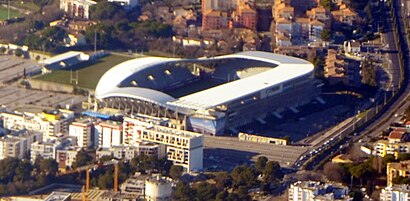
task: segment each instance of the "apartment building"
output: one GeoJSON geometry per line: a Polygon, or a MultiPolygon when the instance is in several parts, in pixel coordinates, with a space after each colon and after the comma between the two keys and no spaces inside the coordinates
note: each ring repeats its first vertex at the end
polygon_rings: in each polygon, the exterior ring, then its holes
{"type": "Polygon", "coordinates": [[[79,119],[71,123],[69,127],[69,136],[76,137],[77,141],[77,146],[84,148],[86,148],[91,147],[93,143],[92,142],[93,129],[94,125],[91,119],[79,119]]]}
{"type": "Polygon", "coordinates": [[[10,134],[8,134],[0,138],[0,160],[1,160],[8,157],[13,157],[21,159],[25,157],[28,153],[31,147],[31,144],[38,141],[42,141],[42,134],[39,132],[30,131],[26,130],[23,130],[19,131],[13,132],[10,134]]]}
{"type": "Polygon", "coordinates": [[[47,139],[43,141],[38,141],[31,144],[30,156],[30,160],[33,164],[39,156],[40,157],[44,159],[53,158],[51,159],[56,159],[57,151],[57,150],[62,149],[67,146],[71,145],[72,141],[68,139],[55,138],[53,139],[47,139]]]}
{"type": "Polygon", "coordinates": [[[374,145],[373,146],[373,154],[379,156],[383,157],[389,154],[393,155],[397,158],[398,157],[400,153],[410,153],[410,136],[406,131],[406,129],[395,129],[390,132],[388,137],[385,139],[380,140],[376,141],[374,145]]]}
{"type": "Polygon", "coordinates": [[[111,156],[117,159],[128,160],[130,160],[142,154],[148,156],[152,156],[161,158],[165,156],[166,155],[163,155],[159,156],[160,150],[165,148],[166,147],[153,143],[146,142],[142,142],[135,146],[114,146],[107,148],[101,148],[101,147],[97,149],[96,154],[97,158],[100,158],[104,156],[111,156]]]}
{"type": "Polygon", "coordinates": [[[329,200],[333,200],[348,201],[353,200],[349,195],[349,188],[340,184],[334,183],[327,183],[316,181],[299,181],[290,185],[288,192],[288,201],[306,201],[329,200]]]}
{"type": "Polygon", "coordinates": [[[194,170],[199,170],[203,168],[203,136],[202,134],[175,129],[145,121],[142,119],[137,119],[126,117],[123,123],[124,134],[127,138],[125,142],[129,144],[133,144],[145,141],[154,143],[165,146],[165,149],[158,155],[165,154],[168,160],[172,161],[176,165],[182,166],[186,171],[190,172],[194,170]]]}
{"type": "Polygon", "coordinates": [[[10,130],[16,131],[20,130],[25,129],[33,131],[42,132],[44,139],[55,137],[59,134],[68,132],[68,127],[69,123],[73,121],[74,117],[74,111],[60,109],[48,112],[37,113],[21,112],[23,113],[16,112],[10,113],[6,112],[0,113],[3,121],[3,127],[10,130]]]}
{"type": "Polygon", "coordinates": [[[213,10],[207,10],[203,12],[202,21],[202,30],[214,30],[226,28],[228,27],[228,16],[227,12],[223,11],[213,10]]]}
{"type": "Polygon", "coordinates": [[[96,4],[97,4],[97,2],[90,0],[60,0],[60,10],[62,10],[68,14],[69,16],[74,17],[85,19],[89,19],[90,15],[90,7],[96,4]]]}
{"type": "Polygon", "coordinates": [[[385,188],[382,189],[380,195],[380,201],[406,201],[410,200],[410,195],[409,197],[410,191],[410,186],[406,184],[407,185],[397,185],[389,186],[385,188]]]}
{"type": "Polygon", "coordinates": [[[122,123],[118,122],[110,121],[104,121],[106,122],[101,122],[95,125],[94,136],[94,147],[111,148],[109,147],[115,146],[119,146],[123,144],[123,140],[122,139],[123,137],[122,130],[123,132],[122,123]]]}
{"type": "Polygon", "coordinates": [[[59,169],[63,171],[67,169],[67,167],[71,167],[73,163],[76,159],[77,154],[81,151],[81,148],[77,146],[66,146],[61,149],[57,150],[56,156],[56,160],[58,164],[59,168],[59,169]]]}
{"type": "Polygon", "coordinates": [[[255,9],[248,3],[240,2],[240,3],[237,7],[236,12],[233,13],[233,17],[235,20],[235,27],[251,29],[252,30],[256,30],[257,22],[257,13],[255,9]]]}
{"type": "Polygon", "coordinates": [[[408,161],[404,161],[389,163],[387,165],[387,186],[389,187],[393,186],[393,179],[400,176],[401,177],[410,177],[410,160],[406,160],[408,161]]]}

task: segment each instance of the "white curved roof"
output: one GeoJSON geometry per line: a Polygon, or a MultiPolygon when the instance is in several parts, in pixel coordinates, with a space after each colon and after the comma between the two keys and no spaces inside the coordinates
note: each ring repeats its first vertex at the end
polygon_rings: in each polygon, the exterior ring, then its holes
{"type": "Polygon", "coordinates": [[[96,98],[100,99],[109,97],[114,96],[135,98],[150,102],[155,103],[162,105],[166,105],[166,103],[175,99],[168,95],[159,91],[145,88],[137,87],[117,87],[121,82],[128,77],[142,70],[167,61],[177,60],[172,58],[152,57],[144,57],[126,61],[115,66],[106,72],[100,79],[98,83],[96,88],[95,93],[96,98]]]}
{"type": "Polygon", "coordinates": [[[108,71],[103,75],[98,84],[96,90],[96,97],[99,99],[112,96],[131,97],[144,100],[163,105],[174,106],[189,109],[206,109],[230,102],[264,89],[272,87],[285,81],[299,77],[313,72],[313,64],[304,60],[298,58],[282,55],[265,52],[255,51],[250,51],[210,58],[188,59],[165,58],[157,57],[149,57],[139,58],[121,63],[108,71]],[[137,73],[141,70],[163,63],[181,61],[192,61],[215,60],[227,59],[232,58],[256,60],[274,64],[278,66],[265,72],[224,84],[205,90],[201,91],[176,99],[162,92],[155,90],[138,87],[118,87],[119,83],[131,75],[137,73]]]}

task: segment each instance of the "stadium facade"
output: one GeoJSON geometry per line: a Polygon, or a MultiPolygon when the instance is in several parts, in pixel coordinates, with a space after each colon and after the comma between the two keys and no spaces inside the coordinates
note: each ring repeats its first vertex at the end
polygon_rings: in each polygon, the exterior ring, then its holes
{"type": "Polygon", "coordinates": [[[95,95],[98,107],[110,107],[124,110],[129,113],[136,113],[153,116],[170,118],[174,120],[172,126],[203,133],[216,134],[222,134],[228,130],[235,131],[237,127],[250,123],[256,119],[262,121],[267,115],[278,114],[291,107],[298,107],[310,102],[320,95],[320,83],[314,79],[314,67],[310,62],[294,57],[258,51],[248,51],[239,53],[209,58],[185,59],[154,57],[143,57],[124,62],[107,71],[101,78],[96,88],[95,95]]]}

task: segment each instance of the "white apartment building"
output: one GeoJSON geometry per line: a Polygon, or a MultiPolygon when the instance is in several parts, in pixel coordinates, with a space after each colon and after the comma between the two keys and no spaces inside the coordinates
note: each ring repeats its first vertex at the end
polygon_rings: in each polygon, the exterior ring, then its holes
{"type": "Polygon", "coordinates": [[[43,134],[43,138],[46,139],[51,137],[55,137],[61,133],[67,133],[68,129],[68,124],[73,121],[74,117],[74,111],[59,109],[61,110],[52,111],[48,113],[30,113],[26,112],[20,113],[9,113],[5,112],[1,113],[1,115],[3,122],[3,127],[7,129],[15,131],[25,129],[33,131],[42,132],[43,134]]]}
{"type": "Polygon", "coordinates": [[[66,169],[67,167],[71,167],[73,163],[76,159],[76,157],[79,151],[81,151],[81,148],[77,146],[67,146],[69,147],[64,147],[61,149],[57,150],[56,159],[57,162],[60,170],[62,169],[66,169]]]}
{"type": "Polygon", "coordinates": [[[55,138],[53,139],[49,138],[51,139],[47,139],[44,141],[38,141],[31,144],[30,156],[30,160],[33,164],[36,161],[37,157],[41,157],[44,159],[53,158],[51,159],[56,159],[57,150],[62,148],[71,144],[71,141],[67,139],[61,139],[55,138]]]}
{"type": "MultiPolygon", "coordinates": [[[[97,149],[96,154],[97,158],[100,158],[104,156],[112,156],[117,159],[128,160],[130,160],[142,154],[149,156],[152,156],[159,157],[158,155],[160,151],[160,145],[153,143],[143,142],[136,146],[113,146],[109,148],[101,148],[101,147],[97,149]]],[[[165,149],[164,145],[162,148],[165,149]]],[[[165,156],[164,155],[160,157],[160,158],[165,156]]]]}
{"type": "Polygon", "coordinates": [[[410,186],[408,185],[392,185],[394,186],[383,188],[380,194],[380,201],[406,201],[410,200],[409,194],[410,192],[410,186]]]}
{"type": "Polygon", "coordinates": [[[0,160],[1,160],[8,157],[13,157],[21,159],[24,158],[30,149],[32,143],[39,141],[42,141],[42,135],[40,132],[36,132],[24,130],[20,130],[22,131],[14,132],[12,133],[7,135],[0,138],[0,160]]]}
{"type": "Polygon", "coordinates": [[[175,129],[155,124],[152,122],[145,122],[140,119],[137,119],[126,117],[123,122],[125,144],[134,144],[145,141],[154,143],[165,146],[165,152],[167,159],[171,161],[176,165],[182,166],[186,171],[190,172],[194,170],[199,170],[203,168],[203,135],[198,133],[175,129]]]}
{"type": "Polygon", "coordinates": [[[93,122],[89,119],[80,119],[73,122],[71,123],[69,127],[69,136],[76,137],[77,141],[77,146],[84,148],[87,148],[92,146],[92,140],[93,122]]]}
{"type": "Polygon", "coordinates": [[[334,200],[347,201],[354,200],[348,195],[349,191],[348,187],[338,184],[325,183],[317,181],[299,181],[292,184],[291,185],[288,191],[288,201],[306,201],[329,200],[334,200]]]}
{"type": "Polygon", "coordinates": [[[94,140],[94,147],[111,148],[109,147],[115,146],[119,146],[123,144],[122,140],[123,136],[122,132],[123,128],[122,127],[122,123],[111,121],[105,121],[95,125],[94,140]]]}

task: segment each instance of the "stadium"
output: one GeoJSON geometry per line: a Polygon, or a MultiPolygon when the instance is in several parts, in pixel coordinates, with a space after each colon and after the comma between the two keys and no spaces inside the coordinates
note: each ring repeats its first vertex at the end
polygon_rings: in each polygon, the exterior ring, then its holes
{"type": "Polygon", "coordinates": [[[103,75],[99,81],[95,90],[96,104],[98,108],[109,107],[123,110],[130,114],[139,114],[174,119],[174,126],[189,130],[216,135],[222,134],[227,131],[237,132],[236,128],[257,120],[262,122],[267,115],[281,116],[278,114],[289,108],[295,108],[310,102],[320,94],[320,86],[313,74],[314,66],[305,60],[293,57],[265,52],[251,51],[233,54],[207,58],[188,59],[153,57],[143,57],[123,62],[112,68],[103,75]]]}

